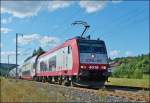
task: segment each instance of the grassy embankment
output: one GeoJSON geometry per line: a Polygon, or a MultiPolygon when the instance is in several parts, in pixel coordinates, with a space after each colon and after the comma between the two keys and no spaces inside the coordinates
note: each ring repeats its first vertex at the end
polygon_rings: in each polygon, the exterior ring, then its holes
{"type": "MultiPolygon", "coordinates": [[[[0,77],[1,89],[0,88],[1,96],[0,101],[1,103],[6,102],[18,103],[23,102],[36,102],[34,103],[42,102],[40,103],[47,102],[66,102],[68,98],[69,95],[68,94],[64,94],[67,93],[63,91],[66,91],[60,88],[56,88],[52,86],[50,87],[48,83],[40,83],[32,81],[18,80],[17,81],[14,79],[6,79],[2,77],[0,77]]],[[[114,91],[103,91],[101,90],[99,95],[105,97],[106,94],[110,94],[114,95],[116,93],[118,96],[118,92],[114,91]]],[[[147,94],[143,94],[141,98],[147,98],[143,100],[149,101],[148,96],[147,94]]],[[[118,82],[120,81],[116,79],[115,79],[114,80],[118,82]]],[[[125,84],[125,81],[121,82],[124,84],[125,84]]],[[[76,98],[73,94],[72,97],[76,98]]],[[[132,82],[135,83],[134,79],[132,82]]],[[[139,96],[136,96],[136,98],[138,97],[139,99],[139,96]]],[[[123,93],[122,93],[123,96],[125,94],[123,93]]],[[[131,96],[131,94],[127,93],[128,94],[131,96]]],[[[138,93],[140,96],[142,95],[138,93]]],[[[133,94],[134,96],[135,98],[135,94],[133,94]]],[[[122,95],[121,94],[119,91],[120,95],[122,95]]],[[[112,77],[111,79],[113,80],[112,77]]]]}
{"type": "Polygon", "coordinates": [[[140,87],[149,88],[150,84],[150,81],[148,75],[145,75],[143,79],[135,79],[121,78],[115,78],[111,77],[108,79],[109,81],[107,84],[115,85],[124,86],[140,87]]]}
{"type": "Polygon", "coordinates": [[[58,90],[59,91],[50,90],[48,89],[48,85],[45,83],[43,88],[43,84],[42,86],[39,86],[33,81],[30,82],[26,81],[19,80],[17,81],[13,79],[6,79],[2,77],[0,77],[1,87],[1,95],[0,102],[14,102],[12,103],[21,102],[65,102],[66,97],[65,97],[63,93],[58,90]]]}

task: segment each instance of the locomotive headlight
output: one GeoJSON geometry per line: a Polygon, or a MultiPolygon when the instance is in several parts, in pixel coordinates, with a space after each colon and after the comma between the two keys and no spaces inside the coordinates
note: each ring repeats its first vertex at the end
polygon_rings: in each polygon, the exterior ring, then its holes
{"type": "Polygon", "coordinates": [[[106,69],[106,66],[101,66],[102,69],[106,69]]]}
{"type": "Polygon", "coordinates": [[[80,68],[84,69],[88,68],[84,65],[81,65],[80,68]]]}
{"type": "Polygon", "coordinates": [[[85,67],[81,66],[79,67],[83,69],[85,67]]]}

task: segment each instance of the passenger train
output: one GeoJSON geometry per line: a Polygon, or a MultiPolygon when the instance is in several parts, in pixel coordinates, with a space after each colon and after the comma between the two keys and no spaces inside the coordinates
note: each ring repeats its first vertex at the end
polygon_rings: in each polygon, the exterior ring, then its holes
{"type": "Polygon", "coordinates": [[[21,69],[19,73],[19,74],[22,79],[34,80],[42,82],[57,83],[67,85],[77,85],[87,87],[96,87],[103,86],[104,84],[107,80],[109,75],[108,68],[109,66],[107,52],[105,44],[106,43],[102,40],[96,39],[98,40],[93,40],[89,38],[80,37],[76,37],[66,41],[62,44],[61,45],[42,54],[38,55],[35,56],[23,63],[24,64],[20,67],[21,69]]]}

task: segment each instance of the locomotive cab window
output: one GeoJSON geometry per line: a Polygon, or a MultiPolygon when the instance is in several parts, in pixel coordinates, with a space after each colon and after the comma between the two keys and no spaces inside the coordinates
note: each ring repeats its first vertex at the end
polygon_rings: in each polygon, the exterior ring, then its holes
{"type": "Polygon", "coordinates": [[[102,45],[103,44],[99,44],[89,43],[91,44],[87,43],[79,43],[78,47],[79,45],[79,49],[80,53],[94,53],[105,54],[106,53],[106,49],[104,44],[102,45]]]}

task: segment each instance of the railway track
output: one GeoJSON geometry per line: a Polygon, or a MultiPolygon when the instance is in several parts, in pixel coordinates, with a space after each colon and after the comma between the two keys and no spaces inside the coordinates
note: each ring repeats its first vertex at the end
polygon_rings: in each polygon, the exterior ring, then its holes
{"type": "Polygon", "coordinates": [[[127,91],[140,91],[138,90],[150,91],[150,88],[138,87],[124,86],[110,85],[105,85],[105,88],[108,89],[122,90],[127,91]]]}
{"type": "Polygon", "coordinates": [[[100,97],[105,97],[111,99],[109,100],[113,99],[118,102],[121,102],[118,100],[121,100],[127,102],[148,102],[150,101],[149,94],[149,92],[150,94],[149,89],[145,89],[138,87],[121,86],[107,85],[105,85],[105,88],[94,89],[92,88],[84,88],[79,86],[75,87],[77,86],[65,86],[57,84],[51,84],[49,85],[58,86],[60,88],[66,88],[72,90],[74,90],[86,93],[94,94],[100,97]]]}
{"type": "Polygon", "coordinates": [[[128,103],[129,101],[136,102],[149,102],[150,100],[149,93],[150,93],[148,88],[144,88],[144,89],[139,87],[135,87],[121,86],[120,86],[109,85],[105,86],[105,88],[96,89],[82,88],[75,87],[73,88],[81,91],[84,91],[94,93],[100,96],[113,97],[129,100],[128,103]]]}

